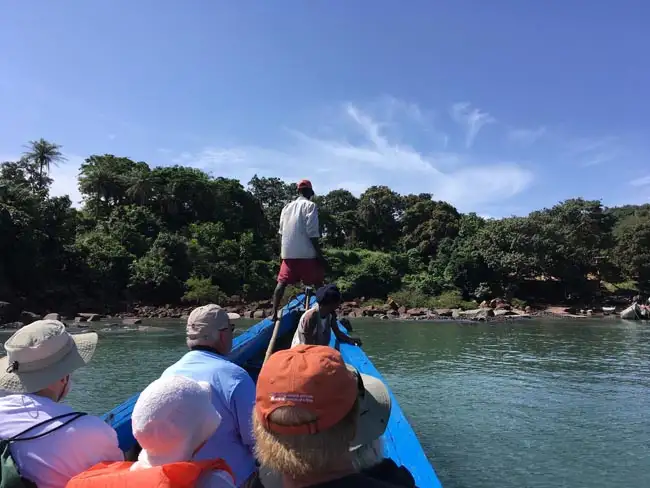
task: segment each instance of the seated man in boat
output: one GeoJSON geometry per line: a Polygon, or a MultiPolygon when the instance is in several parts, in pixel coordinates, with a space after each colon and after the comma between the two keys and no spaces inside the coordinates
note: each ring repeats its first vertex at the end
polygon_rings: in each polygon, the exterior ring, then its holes
{"type": "Polygon", "coordinates": [[[339,329],[337,318],[335,311],[340,305],[342,298],[339,289],[333,284],[329,284],[318,289],[315,295],[317,303],[310,309],[303,313],[301,317],[292,342],[292,347],[300,344],[323,345],[329,345],[332,331],[341,344],[342,343],[361,345],[361,340],[358,338],[352,338],[348,336],[339,329]]]}
{"type": "Polygon", "coordinates": [[[200,460],[222,458],[229,464],[235,476],[235,482],[238,487],[251,487],[256,478],[257,468],[253,453],[254,443],[251,424],[252,412],[255,401],[255,384],[246,371],[226,358],[232,347],[234,327],[231,321],[240,317],[236,314],[230,314],[217,305],[211,304],[194,309],[188,318],[187,325],[187,344],[190,350],[177,362],[166,369],[161,377],[180,375],[210,384],[212,389],[212,403],[222,419],[220,428],[206,443],[194,459],[200,460]]]}
{"type": "Polygon", "coordinates": [[[319,245],[320,232],[317,205],[311,200],[314,194],[311,182],[307,180],[303,180],[298,183],[297,188],[299,194],[298,198],[287,204],[282,210],[279,225],[279,233],[281,237],[281,265],[277,280],[277,284],[273,297],[273,305],[272,320],[276,320],[280,304],[287,286],[302,282],[306,285],[318,287],[323,283],[326,261],[319,245]]]}
{"type": "Polygon", "coordinates": [[[263,466],[282,475],[284,488],[300,488],[315,487],[324,488],[345,487],[388,488],[397,486],[362,473],[355,467],[350,449],[370,443],[384,433],[390,415],[391,403],[387,388],[376,378],[358,373],[344,362],[339,352],[327,346],[300,345],[293,348],[275,353],[265,362],[258,379],[254,423],[257,455],[263,466]]]}
{"type": "Polygon", "coordinates": [[[179,375],[156,380],[142,391],[134,407],[132,415],[133,434],[142,449],[136,462],[101,463],[71,479],[65,488],[125,487],[156,488],[162,486],[195,486],[201,488],[235,488],[234,479],[228,464],[222,459],[195,461],[194,456],[207,440],[219,427],[221,419],[211,402],[211,386],[179,375]]]}
{"type": "Polygon", "coordinates": [[[87,364],[93,356],[98,338],[96,333],[69,335],[63,323],[55,320],[39,320],[23,327],[14,333],[4,344],[7,355],[0,360],[0,430],[2,465],[0,475],[0,486],[15,486],[8,478],[21,476],[41,488],[62,488],[74,476],[102,461],[123,461],[116,432],[98,417],[77,412],[61,402],[71,389],[71,373],[87,364]]]}

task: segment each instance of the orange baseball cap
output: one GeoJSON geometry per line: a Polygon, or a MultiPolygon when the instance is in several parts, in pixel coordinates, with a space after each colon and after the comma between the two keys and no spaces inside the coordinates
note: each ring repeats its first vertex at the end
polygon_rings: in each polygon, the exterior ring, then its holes
{"type": "Polygon", "coordinates": [[[282,435],[303,435],[312,434],[329,429],[337,424],[349,413],[358,398],[360,404],[360,416],[357,434],[351,446],[353,449],[379,438],[385,430],[390,416],[391,400],[388,390],[381,380],[371,376],[357,373],[355,369],[344,362],[340,352],[328,346],[299,345],[290,349],[279,351],[272,355],[263,366],[258,378],[256,390],[256,415],[267,430],[282,435]],[[312,412],[317,420],[301,425],[282,425],[271,422],[269,417],[279,407],[298,407],[312,412]]]}
{"type": "Polygon", "coordinates": [[[312,184],[309,180],[305,179],[303,179],[297,184],[297,188],[299,189],[306,188],[313,189],[312,184]]]}
{"type": "Polygon", "coordinates": [[[339,352],[328,346],[300,345],[293,348],[276,352],[266,361],[259,375],[256,392],[256,409],[259,419],[269,431],[289,435],[312,434],[331,428],[344,418],[352,408],[358,395],[358,383],[354,375],[346,366],[339,352]],[[278,425],[269,421],[269,416],[279,407],[300,407],[313,413],[318,419],[308,424],[293,426],[278,425]]]}

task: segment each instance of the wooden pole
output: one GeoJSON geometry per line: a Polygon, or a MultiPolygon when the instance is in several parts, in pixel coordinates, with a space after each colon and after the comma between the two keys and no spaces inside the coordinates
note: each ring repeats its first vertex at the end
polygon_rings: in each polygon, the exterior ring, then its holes
{"type": "MultiPolygon", "coordinates": [[[[265,354],[264,364],[272,354],[274,350],[281,322],[283,318],[282,309],[280,311],[280,317],[275,321],[273,330],[271,338],[265,354]]],[[[305,310],[309,310],[310,306],[311,293],[312,291],[311,287],[305,287],[305,302],[304,306],[305,310]]]]}

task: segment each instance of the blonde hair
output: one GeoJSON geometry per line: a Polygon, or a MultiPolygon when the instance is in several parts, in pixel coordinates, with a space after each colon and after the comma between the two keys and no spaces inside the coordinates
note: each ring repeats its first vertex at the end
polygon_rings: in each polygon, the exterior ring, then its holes
{"type": "MultiPolygon", "coordinates": [[[[290,477],[295,478],[324,473],[341,462],[341,458],[349,457],[349,447],[356,433],[359,406],[356,401],[353,408],[338,424],[327,430],[315,434],[295,435],[281,435],[267,430],[254,411],[253,415],[254,433],[256,440],[255,452],[259,461],[267,468],[290,477]]],[[[280,425],[301,425],[316,420],[314,414],[306,410],[295,407],[280,407],[270,415],[270,421],[280,425]]]]}
{"type": "Polygon", "coordinates": [[[383,438],[381,437],[368,444],[364,444],[352,452],[353,457],[352,461],[355,468],[359,471],[370,468],[381,462],[384,458],[384,447],[383,438]]]}

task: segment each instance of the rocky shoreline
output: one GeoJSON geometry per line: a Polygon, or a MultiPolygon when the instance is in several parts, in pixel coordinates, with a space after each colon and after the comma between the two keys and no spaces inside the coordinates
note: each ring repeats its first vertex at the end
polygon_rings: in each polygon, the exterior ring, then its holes
{"type": "MultiPolygon", "coordinates": [[[[386,303],[379,305],[375,303],[368,304],[362,300],[344,302],[339,309],[339,318],[372,318],[382,320],[444,320],[490,322],[497,322],[527,319],[535,317],[570,319],[609,317],[617,317],[623,307],[619,307],[615,310],[599,307],[581,308],[557,306],[538,308],[527,307],[521,311],[502,299],[481,302],[478,308],[470,310],[452,309],[408,308],[400,305],[389,299],[386,303]]],[[[83,329],[89,327],[89,322],[117,320],[121,323],[108,323],[107,329],[149,329],[140,325],[142,319],[186,319],[194,306],[175,307],[170,305],[162,306],[134,306],[131,311],[123,313],[107,314],[88,312],[80,312],[70,316],[64,316],[55,312],[41,315],[25,310],[18,312],[6,302],[0,302],[0,329],[14,330],[41,318],[60,320],[75,328],[83,329]]],[[[240,314],[243,318],[260,320],[271,315],[272,307],[270,300],[260,302],[231,304],[224,306],[228,311],[240,314]]]]}

